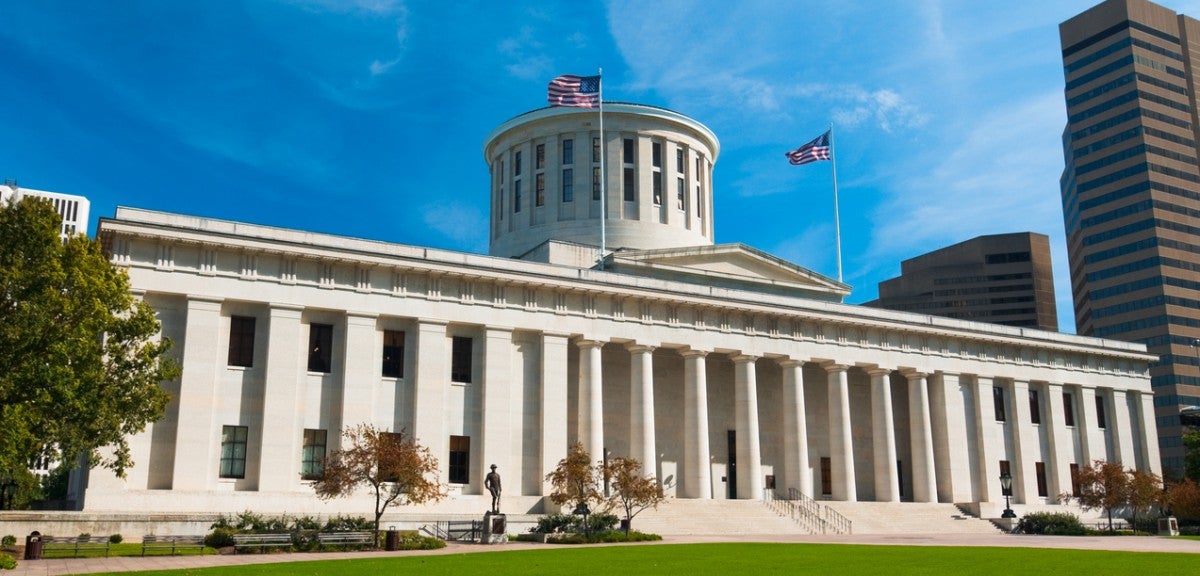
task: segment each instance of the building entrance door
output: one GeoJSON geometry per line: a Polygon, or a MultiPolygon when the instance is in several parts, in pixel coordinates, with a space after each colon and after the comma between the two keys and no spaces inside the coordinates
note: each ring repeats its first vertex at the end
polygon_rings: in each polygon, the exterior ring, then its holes
{"type": "Polygon", "coordinates": [[[728,460],[727,479],[728,499],[737,499],[737,481],[736,458],[736,430],[730,430],[727,432],[728,444],[728,460]]]}

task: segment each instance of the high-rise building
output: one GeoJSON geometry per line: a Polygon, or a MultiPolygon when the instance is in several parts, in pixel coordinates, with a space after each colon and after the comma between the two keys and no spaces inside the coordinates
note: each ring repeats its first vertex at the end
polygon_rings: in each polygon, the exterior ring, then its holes
{"type": "Polygon", "coordinates": [[[19,201],[25,197],[37,197],[49,200],[62,219],[60,233],[63,238],[79,233],[87,235],[89,218],[90,203],[86,197],[18,187],[16,180],[6,179],[0,186],[0,202],[19,201]]]}
{"type": "Polygon", "coordinates": [[[900,276],[879,283],[879,299],[865,304],[872,307],[915,312],[968,320],[1057,331],[1058,327],[1048,236],[1026,232],[981,236],[903,261],[900,276]]]}
{"type": "Polygon", "coordinates": [[[1197,107],[1194,70],[1200,62],[1200,22],[1145,0],[1108,0],[1060,24],[1068,121],[1063,137],[1065,164],[1061,185],[1077,330],[1079,334],[1145,343],[1161,359],[1150,366],[1164,467],[1172,471],[1182,469],[1180,409],[1200,404],[1200,371],[1196,343],[1200,335],[1200,171],[1197,167],[1197,107]]]}

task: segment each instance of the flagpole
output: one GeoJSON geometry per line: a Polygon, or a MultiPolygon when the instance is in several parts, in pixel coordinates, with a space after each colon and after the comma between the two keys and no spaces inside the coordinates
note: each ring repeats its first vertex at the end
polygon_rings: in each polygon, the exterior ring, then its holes
{"type": "Polygon", "coordinates": [[[830,123],[829,133],[830,157],[832,170],[834,198],[835,218],[835,230],[836,252],[838,281],[842,283],[843,279],[842,258],[840,232],[840,221],[838,201],[838,195],[836,165],[836,157],[834,143],[833,125],[830,123]]]}
{"type": "Polygon", "coordinates": [[[602,68],[598,68],[598,74],[600,78],[598,90],[599,108],[600,152],[600,165],[601,181],[600,185],[601,205],[600,225],[601,225],[599,262],[599,269],[604,270],[606,245],[607,194],[605,160],[605,151],[606,147],[603,116],[603,87],[602,68]]]}

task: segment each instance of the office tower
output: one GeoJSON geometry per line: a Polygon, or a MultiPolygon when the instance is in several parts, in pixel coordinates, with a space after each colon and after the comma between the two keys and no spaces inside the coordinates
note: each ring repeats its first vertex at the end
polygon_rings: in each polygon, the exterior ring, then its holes
{"type": "Polygon", "coordinates": [[[981,236],[903,261],[901,276],[879,283],[879,299],[865,304],[872,307],[915,312],[968,320],[1057,331],[1058,327],[1048,236],[1026,232],[981,236]]]}
{"type": "Polygon", "coordinates": [[[1200,336],[1200,172],[1197,168],[1197,108],[1193,71],[1200,53],[1192,51],[1200,36],[1200,22],[1145,0],[1108,0],[1060,24],[1068,121],[1063,137],[1065,164],[1061,187],[1078,334],[1145,343],[1160,360],[1150,365],[1164,469],[1179,471],[1182,467],[1180,410],[1200,404],[1200,366],[1197,359],[1197,340],[1200,336]]]}

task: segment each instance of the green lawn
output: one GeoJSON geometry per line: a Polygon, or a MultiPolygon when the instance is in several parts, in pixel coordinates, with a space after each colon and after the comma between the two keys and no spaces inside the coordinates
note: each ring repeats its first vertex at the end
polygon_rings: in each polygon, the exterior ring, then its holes
{"type": "Polygon", "coordinates": [[[729,543],[676,545],[606,546],[471,553],[463,554],[284,563],[189,570],[128,573],[141,576],[194,574],[198,576],[249,575],[361,576],[365,574],[419,574],[423,576],[477,574],[487,576],[527,576],[533,574],[600,574],[626,576],[633,574],[672,574],[729,576],[739,574],[878,574],[892,576],[915,574],[945,575],[988,574],[1011,576],[1015,573],[1046,575],[1112,575],[1185,573],[1198,557],[1188,554],[1147,553],[1011,548],[729,543]]]}

